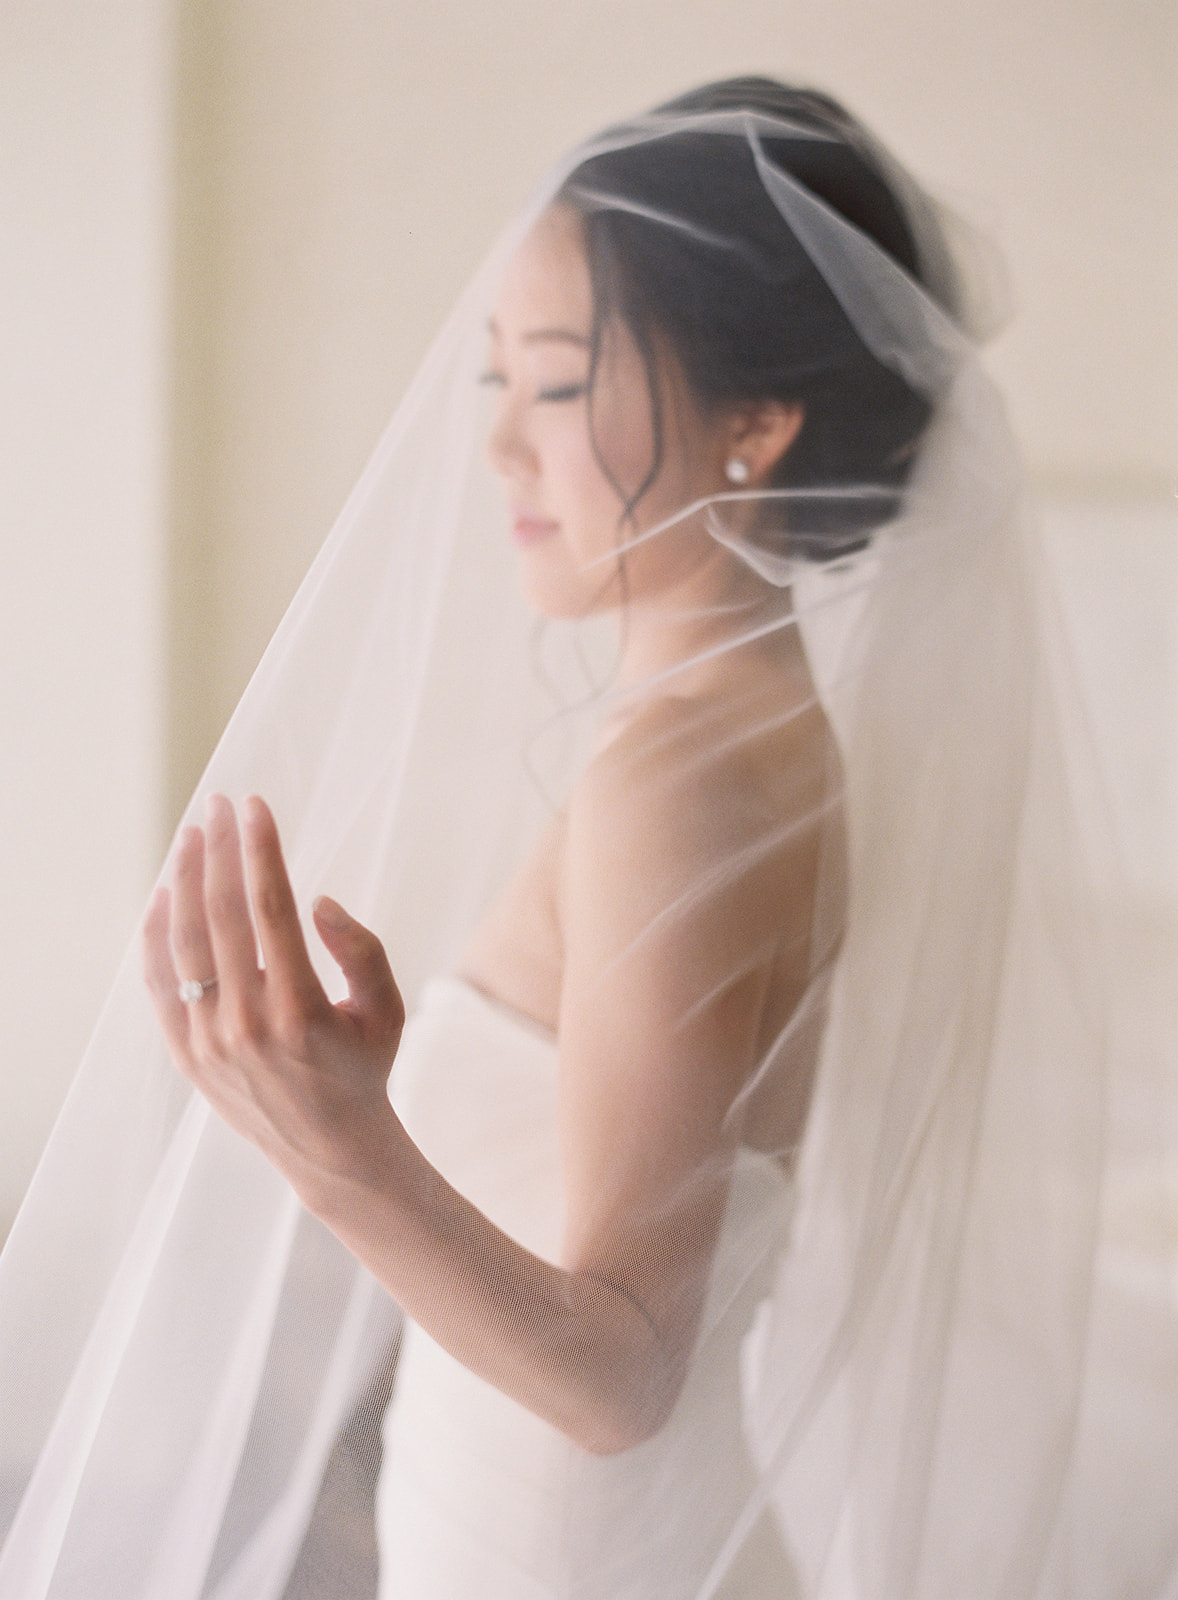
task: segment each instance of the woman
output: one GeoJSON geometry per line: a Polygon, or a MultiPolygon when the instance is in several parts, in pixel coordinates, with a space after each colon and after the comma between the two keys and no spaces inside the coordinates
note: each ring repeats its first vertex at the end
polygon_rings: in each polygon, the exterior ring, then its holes
{"type": "MultiPolygon", "coordinates": [[[[1068,1097],[1021,1148],[1060,1057],[1025,1055],[1019,957],[1038,939],[1037,889],[1067,893],[1058,795],[1036,738],[1007,436],[960,326],[964,312],[930,208],[858,126],[825,97],[746,79],[703,89],[578,151],[460,308],[273,651],[210,776],[205,828],[188,827],[146,923],[147,979],[173,1060],[407,1313],[378,1502],[383,1594],[706,1595],[963,1593],[1046,1593],[1083,1365],[1094,1219],[1100,1052],[1089,1039],[1086,946],[1056,941],[1034,1016],[1067,1061],[1068,1097]],[[543,617],[612,623],[617,647],[586,762],[564,761],[557,803],[446,978],[427,989],[394,1066],[405,1013],[380,939],[333,898],[317,900],[314,923],[348,988],[334,1004],[303,937],[297,895],[330,879],[360,914],[444,961],[454,926],[396,928],[429,809],[456,813],[429,897],[459,907],[497,864],[520,813],[492,775],[523,763],[498,643],[481,654],[472,626],[517,630],[464,561],[461,528],[483,537],[471,361],[490,303],[488,460],[506,495],[523,591],[543,617]],[[429,746],[451,686],[454,641],[489,681],[460,691],[471,751],[429,746]],[[270,809],[215,792],[253,787],[258,773],[284,819],[290,877],[270,809]],[[1034,1341],[1047,1332],[1056,1391],[1045,1395],[1034,1341]],[[785,1253],[803,1130],[802,1213],[785,1253]],[[994,1259],[1016,1209],[1018,1260],[994,1259]],[[814,1089],[827,1005],[832,1036],[814,1089]]],[[[55,1595],[94,1563],[128,1479],[160,1509],[109,1560],[124,1593],[280,1593],[366,1339],[363,1279],[322,1315],[301,1280],[321,1241],[245,1146],[155,1091],[165,1155],[128,1202],[91,1337],[61,1357],[67,1391],[33,1480],[4,1559],[55,1595]],[[226,1208],[218,1257],[209,1205],[226,1208]]]]}
{"type": "MultiPolygon", "coordinates": [[[[317,927],[349,979],[350,1004],[333,1011],[308,961],[270,817],[256,802],[245,809],[247,896],[231,807],[213,800],[206,844],[195,828],[181,840],[171,914],[162,889],[147,923],[149,978],[174,1057],[224,1116],[262,1149],[407,1313],[459,1360],[593,1453],[625,1450],[661,1431],[685,1380],[738,1146],[787,1155],[799,1140],[813,1065],[813,1028],[739,1115],[732,1110],[757,1065],[779,1046],[833,950],[813,947],[814,903],[825,832],[837,803],[834,748],[784,599],[681,508],[722,495],[734,474],[753,492],[772,484],[803,425],[803,401],[750,394],[722,405],[692,389],[672,345],[645,363],[637,336],[617,312],[599,328],[581,214],[559,201],[538,218],[510,263],[491,324],[489,382],[497,392],[489,455],[509,498],[525,593],[537,611],[555,617],[622,609],[626,626],[611,714],[592,762],[461,960],[466,982],[552,1036],[559,1053],[559,1271],[526,1253],[438,1180],[390,1106],[385,1085],[404,1014],[379,942],[327,900],[318,903],[317,927]],[[692,892],[732,852],[752,860],[709,893],[692,892]],[[178,999],[179,973],[219,979],[194,1006],[178,999]],[[263,947],[264,974],[255,959],[250,899],[263,947]],[[643,543],[642,535],[670,518],[675,526],[643,543]]],[[[420,1508],[389,1552],[399,1567],[420,1508]]],[[[420,1573],[399,1592],[422,1593],[420,1573]]]]}

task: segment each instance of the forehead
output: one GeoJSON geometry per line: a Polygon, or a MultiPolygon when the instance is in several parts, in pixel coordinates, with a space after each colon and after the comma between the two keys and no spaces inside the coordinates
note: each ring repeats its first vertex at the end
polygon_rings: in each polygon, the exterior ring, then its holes
{"type": "Polygon", "coordinates": [[[564,206],[554,206],[543,212],[525,236],[504,274],[492,319],[492,331],[509,340],[547,332],[566,332],[587,340],[592,327],[593,309],[592,287],[584,246],[581,220],[576,213],[564,206]]]}

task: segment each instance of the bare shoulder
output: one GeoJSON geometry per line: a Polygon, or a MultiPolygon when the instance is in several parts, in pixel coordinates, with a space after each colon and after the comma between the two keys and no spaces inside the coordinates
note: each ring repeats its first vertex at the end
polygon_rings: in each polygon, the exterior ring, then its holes
{"type": "Polygon", "coordinates": [[[734,842],[746,834],[761,835],[772,822],[800,823],[831,803],[842,786],[837,751],[827,718],[814,694],[771,693],[756,678],[725,695],[708,698],[658,697],[628,718],[590,764],[574,791],[569,816],[570,832],[583,839],[633,841],[660,856],[734,842]],[[674,830],[655,834],[655,824],[673,822],[674,830]]]}
{"type": "Polygon", "coordinates": [[[629,718],[583,774],[570,804],[566,867],[570,912],[589,901],[616,922],[618,939],[633,938],[642,922],[667,916],[704,939],[723,934],[731,955],[732,940],[762,942],[794,914],[808,924],[819,850],[841,787],[837,756],[828,722],[812,693],[789,693],[753,673],[721,694],[696,698],[659,697],[629,718]]]}

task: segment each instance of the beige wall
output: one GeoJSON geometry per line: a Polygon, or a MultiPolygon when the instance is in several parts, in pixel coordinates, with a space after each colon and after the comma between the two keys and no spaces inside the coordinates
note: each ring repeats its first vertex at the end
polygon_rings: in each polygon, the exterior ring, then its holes
{"type": "Polygon", "coordinates": [[[131,931],[160,850],[163,711],[161,684],[168,349],[169,198],[168,32],[165,7],[148,0],[3,0],[0,20],[0,763],[0,1233],[18,1199],[131,931]]]}
{"type": "MultiPolygon", "coordinates": [[[[1017,318],[993,352],[1036,476],[1056,497],[1055,520],[1101,548],[1076,568],[1077,594],[1091,613],[1119,565],[1102,528],[1143,529],[1112,634],[1119,639],[1146,611],[1163,682],[1177,677],[1169,593],[1178,447],[1178,14],[1171,0],[822,0],[218,0],[179,0],[173,59],[168,0],[9,0],[0,13],[0,171],[16,191],[15,230],[0,242],[1,279],[22,331],[3,335],[4,478],[4,728],[14,775],[5,785],[3,852],[10,914],[0,958],[5,994],[0,1037],[0,1209],[17,1194],[179,801],[433,330],[495,230],[558,151],[602,122],[705,78],[753,69],[823,84],[844,97],[925,177],[981,213],[1008,253],[1017,318]]],[[[1101,717],[1124,734],[1145,878],[1168,854],[1166,737],[1144,718],[1124,729],[1124,703],[1109,688],[1101,717]]]]}

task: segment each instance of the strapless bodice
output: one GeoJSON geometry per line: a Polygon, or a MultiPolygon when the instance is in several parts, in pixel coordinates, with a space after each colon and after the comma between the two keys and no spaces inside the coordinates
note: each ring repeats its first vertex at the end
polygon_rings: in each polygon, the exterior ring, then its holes
{"type": "Polygon", "coordinates": [[[497,1225],[537,1254],[553,1260],[560,1246],[562,1203],[559,1168],[553,1143],[557,1116],[557,1052],[554,1036],[541,1027],[455,977],[434,978],[405,1029],[392,1080],[391,1098],[410,1136],[436,1168],[497,1225]]]}
{"type": "MultiPolygon", "coordinates": [[[[742,1430],[740,1347],[787,1233],[793,1193],[779,1166],[767,1156],[742,1149],[736,1160],[693,1363],[670,1420],[652,1440],[611,1457],[594,1457],[457,1363],[416,1326],[407,1327],[385,1430],[385,1454],[378,1500],[382,1600],[405,1595],[417,1600],[513,1597],[690,1595],[703,1576],[752,1481],[742,1430]]],[[[556,1040],[546,1031],[456,978],[435,979],[406,1028],[393,1079],[392,1098],[409,1134],[439,1171],[493,1221],[530,1250],[554,1261],[560,1249],[563,1211],[557,1123],[558,1068],[556,1040]]],[[[720,1594],[754,1594],[755,1589],[726,1587],[720,1594]]]]}

